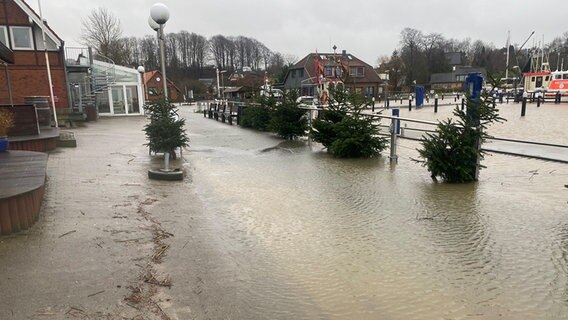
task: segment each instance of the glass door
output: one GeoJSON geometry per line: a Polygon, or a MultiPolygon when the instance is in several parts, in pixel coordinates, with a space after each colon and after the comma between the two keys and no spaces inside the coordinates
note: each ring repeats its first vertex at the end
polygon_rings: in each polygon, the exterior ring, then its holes
{"type": "Polygon", "coordinates": [[[128,107],[128,113],[131,114],[140,114],[140,110],[137,86],[125,86],[126,95],[126,99],[128,107]]]}
{"type": "Polygon", "coordinates": [[[113,113],[116,114],[125,114],[126,112],[125,100],[124,97],[123,86],[114,86],[116,87],[112,87],[112,95],[113,113]]]}
{"type": "Polygon", "coordinates": [[[108,90],[104,90],[96,95],[96,104],[99,113],[106,114],[110,113],[110,101],[109,92],[108,90]]]}

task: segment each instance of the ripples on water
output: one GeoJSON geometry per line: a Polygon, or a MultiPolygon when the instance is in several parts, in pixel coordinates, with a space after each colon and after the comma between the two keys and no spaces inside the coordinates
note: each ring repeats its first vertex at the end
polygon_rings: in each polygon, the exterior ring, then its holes
{"type": "Polygon", "coordinates": [[[236,292],[233,303],[221,307],[221,315],[240,314],[250,319],[533,319],[564,317],[568,314],[568,189],[563,188],[568,181],[568,169],[565,165],[498,155],[488,156],[478,184],[452,185],[432,182],[425,168],[408,159],[416,156],[415,143],[408,141],[402,142],[399,165],[391,168],[386,157],[368,160],[341,160],[330,157],[316,144],[310,145],[304,142],[283,142],[263,134],[228,126],[188,114],[189,126],[200,135],[191,136],[193,153],[188,157],[194,169],[194,181],[198,192],[207,205],[208,228],[212,230],[209,241],[228,255],[230,263],[210,270],[207,276],[213,278],[235,275],[235,282],[219,295],[236,292]]]}

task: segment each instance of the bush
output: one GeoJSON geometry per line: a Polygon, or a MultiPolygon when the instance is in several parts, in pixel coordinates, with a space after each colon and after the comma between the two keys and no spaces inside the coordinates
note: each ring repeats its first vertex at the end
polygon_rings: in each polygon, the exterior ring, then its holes
{"type": "Polygon", "coordinates": [[[485,131],[488,125],[495,122],[501,122],[505,119],[498,117],[498,112],[485,96],[477,102],[468,98],[465,112],[456,108],[452,114],[458,119],[457,123],[449,119],[438,124],[435,134],[428,134],[422,142],[422,148],[418,150],[420,157],[424,159],[423,164],[431,174],[432,178],[440,177],[445,181],[451,183],[463,183],[475,181],[476,177],[475,171],[484,167],[477,162],[478,156],[481,161],[484,157],[484,153],[479,145],[484,142],[488,136],[485,131]]]}
{"type": "Polygon", "coordinates": [[[174,160],[176,157],[175,149],[188,146],[189,139],[184,128],[185,124],[185,119],[179,118],[174,105],[164,100],[157,102],[152,102],[144,106],[145,109],[150,118],[150,122],[144,128],[145,133],[148,141],[145,145],[149,147],[152,152],[169,152],[174,160]]]}
{"type": "Polygon", "coordinates": [[[328,150],[332,154],[337,157],[346,158],[371,157],[377,155],[387,147],[386,138],[378,136],[380,130],[378,124],[373,123],[375,120],[371,117],[360,114],[367,102],[361,95],[348,93],[340,86],[337,88],[330,88],[330,97],[328,110],[323,111],[320,117],[314,121],[311,133],[313,139],[318,142],[322,143],[328,150]]]}
{"type": "Polygon", "coordinates": [[[307,116],[310,116],[306,110],[298,108],[298,104],[296,101],[298,96],[293,90],[292,92],[285,94],[282,102],[277,104],[274,98],[269,98],[262,102],[269,105],[272,105],[272,116],[270,122],[269,129],[277,134],[279,136],[291,140],[299,136],[303,136],[308,128],[307,126],[308,122],[307,116]]]}
{"type": "Polygon", "coordinates": [[[261,131],[268,131],[270,121],[272,116],[270,107],[266,106],[258,105],[251,105],[243,107],[242,112],[240,124],[242,127],[255,129],[261,131]]]}

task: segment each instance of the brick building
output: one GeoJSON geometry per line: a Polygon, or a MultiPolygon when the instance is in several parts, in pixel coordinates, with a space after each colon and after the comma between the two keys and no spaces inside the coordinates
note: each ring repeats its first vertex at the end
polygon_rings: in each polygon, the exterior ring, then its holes
{"type": "MultiPolygon", "coordinates": [[[[161,72],[157,70],[145,72],[143,76],[144,82],[145,100],[152,101],[157,101],[164,98],[163,91],[163,78],[161,72]]],[[[167,83],[168,97],[170,101],[176,102],[180,102],[184,99],[181,90],[171,81],[167,79],[167,83]]]]}
{"type": "MultiPolygon", "coordinates": [[[[50,96],[49,85],[45,55],[45,49],[42,36],[42,25],[40,16],[22,0],[0,0],[0,42],[13,51],[14,64],[7,67],[7,72],[0,72],[0,104],[8,104],[10,100],[6,74],[8,74],[11,86],[13,104],[23,104],[25,97],[34,96],[50,96]]],[[[45,24],[44,29],[50,65],[56,108],[60,109],[69,108],[69,104],[64,57],[64,42],[45,24]]]]}
{"type": "Polygon", "coordinates": [[[325,91],[328,84],[341,82],[346,88],[364,96],[378,98],[381,93],[383,82],[375,71],[372,66],[363,61],[351,54],[344,51],[341,53],[311,53],[289,68],[283,86],[284,90],[297,90],[301,96],[315,96],[325,91]]]}

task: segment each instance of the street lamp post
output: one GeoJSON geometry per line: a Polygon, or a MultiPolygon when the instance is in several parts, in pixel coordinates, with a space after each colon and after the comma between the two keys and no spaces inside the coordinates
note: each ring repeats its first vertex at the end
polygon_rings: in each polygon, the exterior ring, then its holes
{"type": "Polygon", "coordinates": [[[150,16],[149,23],[150,27],[158,32],[158,36],[160,51],[160,55],[161,71],[163,79],[163,86],[164,96],[165,100],[168,100],[167,81],[166,75],[165,58],[165,48],[164,44],[165,40],[164,31],[164,27],[169,18],[169,10],[167,6],[161,3],[156,3],[151,7],[150,12],[150,16]],[[158,28],[155,28],[157,24],[158,28]]]}
{"type": "Polygon", "coordinates": [[[227,70],[223,70],[221,71],[220,71],[222,87],[221,86],[222,92],[222,101],[226,100],[225,99],[224,93],[225,93],[224,81],[224,77],[223,74],[227,72],[227,70]]]}
{"type": "Polygon", "coordinates": [[[216,67],[217,89],[217,98],[221,98],[220,90],[219,79],[219,69],[220,68],[216,67]]]}
{"type": "Polygon", "coordinates": [[[145,70],[144,66],[141,65],[137,67],[137,71],[140,73],[141,81],[143,92],[143,96],[144,104],[147,99],[147,98],[144,81],[144,76],[145,70]]]}

